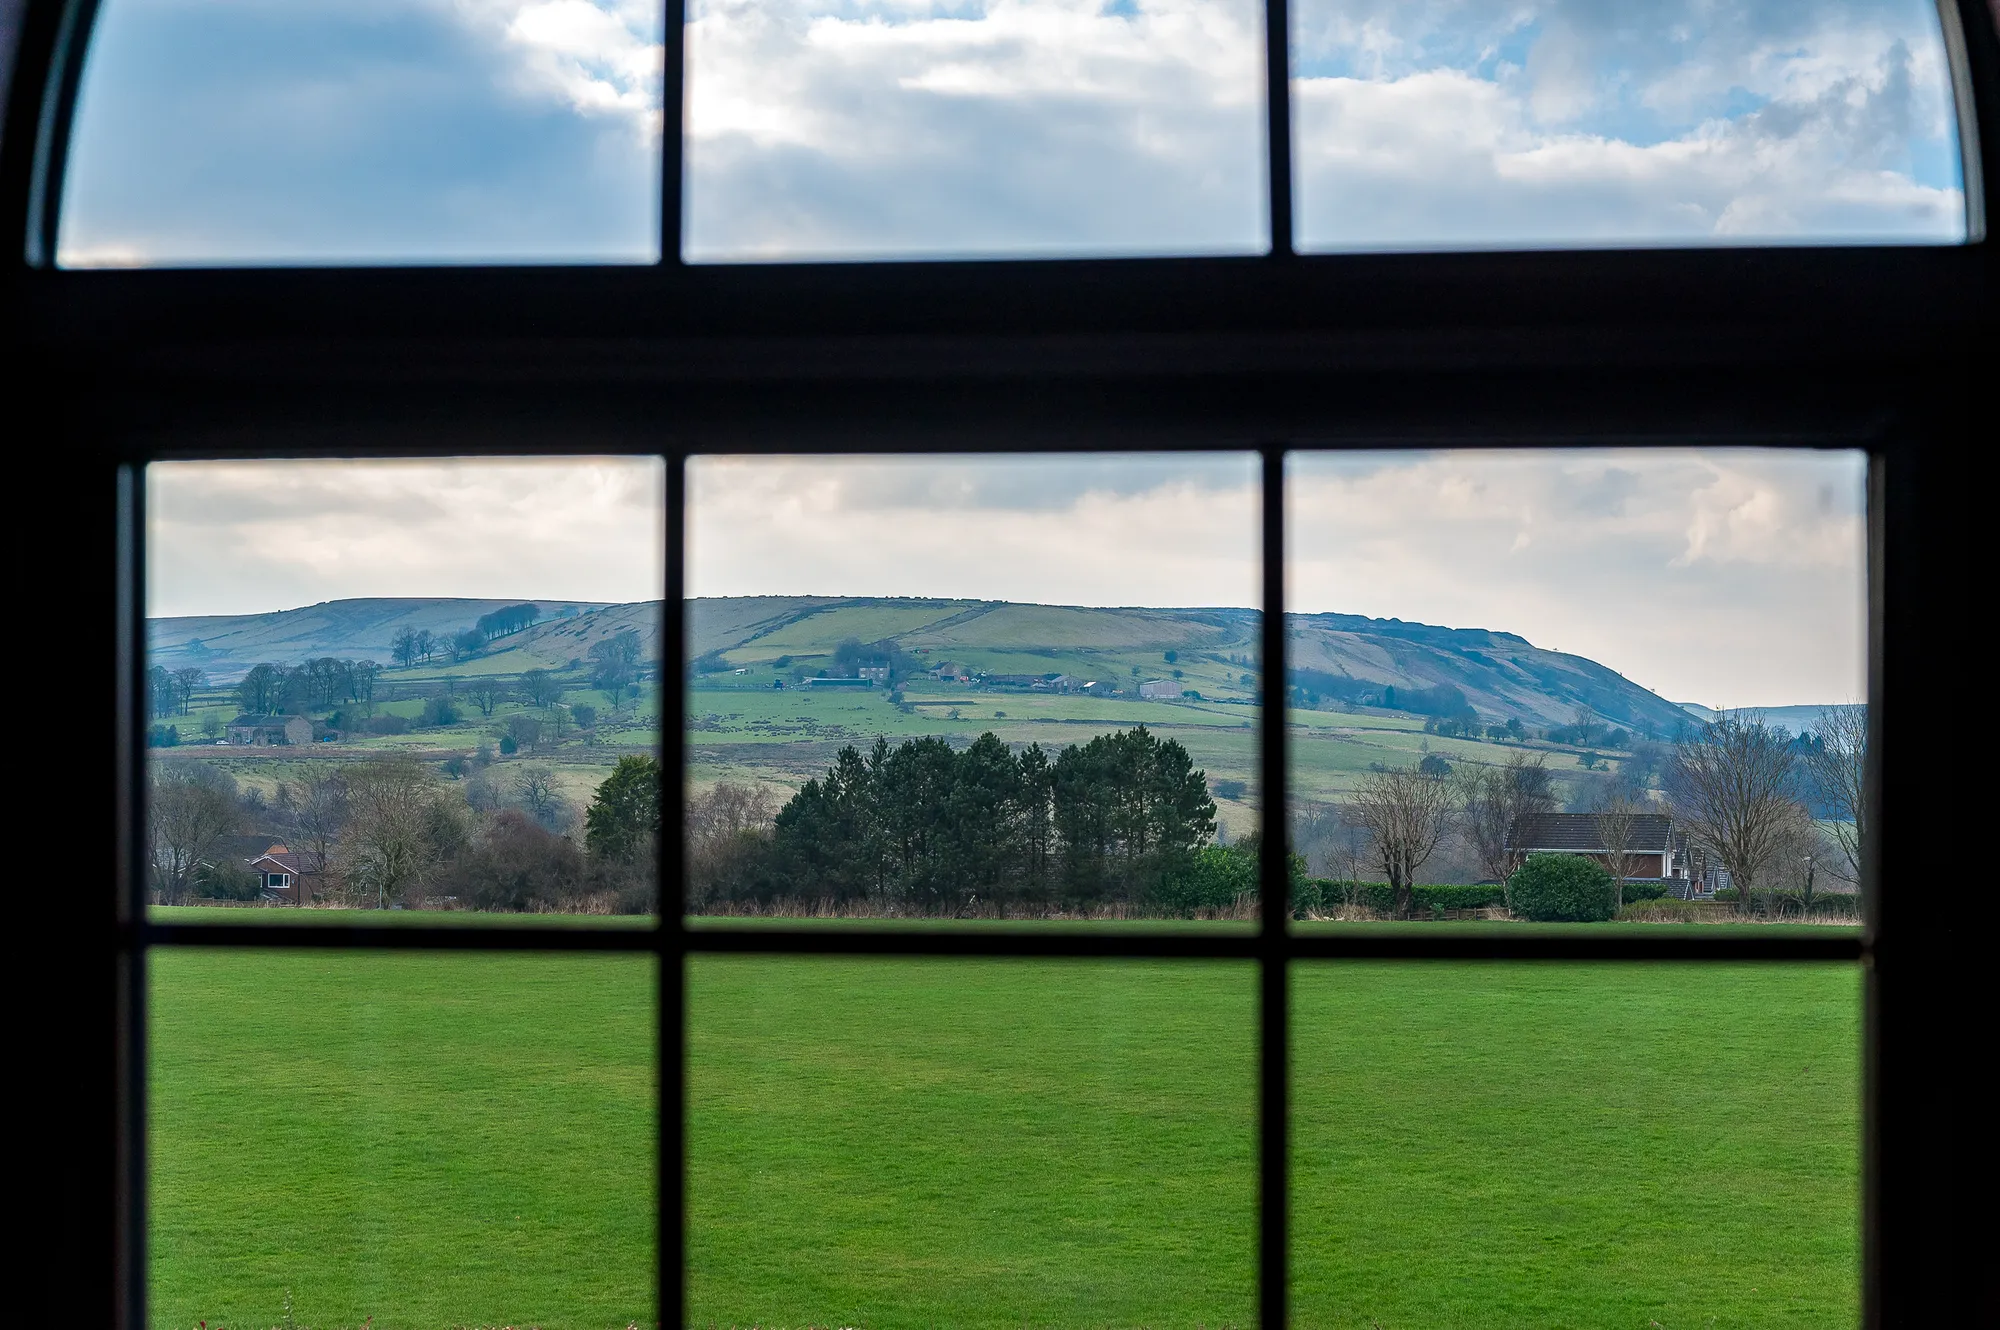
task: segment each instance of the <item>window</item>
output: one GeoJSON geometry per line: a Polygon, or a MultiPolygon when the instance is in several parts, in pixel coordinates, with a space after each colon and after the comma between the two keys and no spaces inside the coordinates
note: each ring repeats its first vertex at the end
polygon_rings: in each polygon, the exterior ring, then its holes
{"type": "MultiPolygon", "coordinates": [[[[1958,1224],[1976,1057],[1962,1031],[1974,937],[1953,894],[1958,831],[1983,817],[1976,788],[1948,780],[1968,740],[1940,708],[1938,668],[1978,659],[1956,569],[1978,558],[1983,487],[1965,481],[1992,332],[1982,213],[2000,44],[1980,8],[1953,6],[1942,39],[1959,98],[1966,242],[1680,252],[1322,254],[1291,262],[1290,81],[1266,101],[1275,256],[1074,263],[675,264],[683,234],[631,269],[72,272],[55,263],[67,117],[84,61],[56,6],[27,7],[0,167],[10,265],[3,286],[23,420],[49,421],[16,447],[45,476],[22,521],[59,510],[67,530],[22,565],[57,637],[18,721],[31,733],[36,845],[113,855],[111,886],[24,894],[20,929],[39,987],[23,1031],[37,1057],[28,1194],[48,1197],[26,1251],[54,1319],[203,1320],[199,1256],[248,1271],[228,1315],[351,1324],[396,1298],[416,1315],[504,1321],[775,1314],[770,1301],[839,1311],[1029,1309],[1046,1319],[1162,1319],[1161,1303],[1267,1324],[1384,1312],[1429,1324],[1489,1320],[1528,1243],[1553,1234],[1569,1281],[1519,1304],[1527,1320],[1692,1309],[1675,1279],[1770,1320],[1773,1296],[1817,1319],[1946,1325],[1976,1321],[1977,1226],[1958,1224]],[[1861,924],[1516,923],[1448,916],[1498,907],[1412,893],[1431,919],[1338,919],[1324,843],[1298,872],[1282,836],[1259,837],[1256,919],[1054,928],[982,921],[626,916],[637,928],[522,911],[498,927],[460,927],[409,909],[302,928],[289,901],[238,910],[246,923],[148,913],[144,805],[153,745],[145,626],[173,467],[308,462],[336,471],[455,458],[643,458],[665,493],[649,571],[668,600],[702,585],[704,469],[747,460],[1088,455],[1097,466],[1192,453],[1254,459],[1255,585],[1247,606],[1258,610],[1255,679],[1294,659],[1291,615],[1351,612],[1308,594],[1314,541],[1356,544],[1393,514],[1364,486],[1346,509],[1287,507],[1309,474],[1472,453],[1587,471],[1618,448],[1666,458],[1768,449],[1847,470],[1827,510],[1866,536],[1866,611],[1842,611],[1864,642],[1870,723],[1861,924]],[[200,1187],[237,1169],[243,1149],[306,1162],[263,1196],[316,1230],[243,1232],[233,1199],[200,1187]],[[290,1083],[204,1062],[224,1040],[325,1060],[290,1083]],[[807,1183],[800,1257],[767,1240],[773,1172],[807,1183]],[[1736,1238],[1797,1245],[1777,1292],[1722,1264],[1736,1238]],[[1677,1188],[1692,1177],[1753,1209],[1704,1218],[1677,1188]],[[296,1276],[332,1249],[346,1273],[307,1289],[296,1276]],[[945,1243],[963,1238],[979,1259],[933,1277],[945,1243]],[[375,1241],[385,1214],[423,1229],[407,1246],[375,1241]],[[394,1073],[397,1103],[357,1091],[394,1073]]],[[[1238,803],[1277,811],[1337,765],[1341,716],[1391,721],[1404,758],[1459,766],[1465,714],[1381,706],[1308,677],[1281,680],[1287,723],[1253,724],[1238,803]]],[[[660,767],[707,776],[690,690],[661,687],[660,767]]],[[[1593,719],[1541,715],[1571,775],[1623,760],[1593,719]]],[[[207,744],[210,759],[306,760],[282,725],[207,744]]],[[[662,217],[691,231],[698,179],[663,146],[662,217]]],[[[697,622],[665,614],[657,660],[699,662],[697,622]]],[[[1758,529],[1768,506],[1723,503],[1709,535],[1758,529]]],[[[1855,634],[1792,658],[1851,667],[1855,634]]],[[[955,551],[931,541],[897,555],[912,575],[955,551]]],[[[659,886],[687,883],[671,833],[659,886]]],[[[1490,574],[1509,556],[1486,544],[1466,556],[1490,574]]],[[[1455,538],[1420,513],[1413,540],[1455,538]]]]}

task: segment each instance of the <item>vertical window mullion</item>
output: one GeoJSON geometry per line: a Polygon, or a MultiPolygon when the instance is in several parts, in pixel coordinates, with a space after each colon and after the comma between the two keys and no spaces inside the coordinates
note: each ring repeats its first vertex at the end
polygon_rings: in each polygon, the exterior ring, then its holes
{"type": "Polygon", "coordinates": [[[665,579],[662,610],[660,666],[661,833],[657,839],[659,899],[657,986],[657,1068],[656,1227],[658,1322],[662,1326],[686,1324],[685,1182],[686,1178],[685,1067],[686,1046],[685,1011],[687,939],[683,915],[685,851],[682,783],[685,770],[685,521],[685,455],[677,452],[666,457],[665,579]]]}
{"type": "Polygon", "coordinates": [[[1292,172],[1288,0],[1265,0],[1265,55],[1267,90],[1268,191],[1271,256],[1286,259],[1294,254],[1293,229],[1292,172]]]}
{"type": "Polygon", "coordinates": [[[684,182],[685,44],[686,0],[664,0],[662,41],[663,53],[661,123],[661,160],[660,205],[661,265],[676,267],[682,263],[683,186],[684,182]]]}
{"type": "Polygon", "coordinates": [[[1277,1328],[1288,1324],[1288,1065],[1290,913],[1286,725],[1284,671],[1285,624],[1284,611],[1284,448],[1274,445],[1262,449],[1262,560],[1260,777],[1261,833],[1260,849],[1259,1154],[1259,1324],[1277,1328]]]}
{"type": "Polygon", "coordinates": [[[116,959],[117,1005],[117,1204],[114,1266],[115,1314],[120,1330],[142,1330],[147,1324],[147,1063],[146,840],[148,788],[143,715],[145,700],[145,503],[143,463],[121,465],[116,476],[117,529],[116,572],[117,759],[116,770],[122,872],[113,911],[119,943],[116,959]]]}

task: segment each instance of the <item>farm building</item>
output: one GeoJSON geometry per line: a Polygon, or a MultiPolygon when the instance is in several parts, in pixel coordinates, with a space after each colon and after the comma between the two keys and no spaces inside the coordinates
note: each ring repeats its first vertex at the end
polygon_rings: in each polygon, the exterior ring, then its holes
{"type": "Polygon", "coordinates": [[[1163,679],[1142,682],[1139,686],[1139,696],[1143,699],[1176,699],[1183,695],[1183,685],[1177,680],[1163,679]]]}
{"type": "Polygon", "coordinates": [[[869,689],[874,687],[874,679],[851,677],[818,677],[806,679],[803,683],[811,690],[869,689]]]}
{"type": "Polygon", "coordinates": [[[315,740],[314,724],[304,716],[242,714],[230,721],[226,729],[229,743],[243,745],[309,745],[315,740]]]}

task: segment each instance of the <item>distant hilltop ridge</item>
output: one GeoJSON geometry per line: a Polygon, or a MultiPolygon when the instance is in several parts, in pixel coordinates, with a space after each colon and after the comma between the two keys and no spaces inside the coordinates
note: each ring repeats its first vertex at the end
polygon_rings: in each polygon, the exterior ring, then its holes
{"type": "MultiPolygon", "coordinates": [[[[931,662],[949,658],[998,673],[1165,674],[1174,666],[1189,673],[1238,680],[1256,667],[1259,612],[1239,607],[1093,607],[914,597],[754,596],[687,600],[688,656],[744,665],[830,656],[841,642],[889,643],[931,662]]],[[[1529,725],[1566,725],[1586,706],[1607,722],[1663,736],[1688,723],[1690,712],[1593,660],[1537,647],[1518,634],[1335,613],[1289,615],[1288,685],[1318,700],[1373,705],[1386,695],[1399,710],[1422,710],[1457,691],[1466,706],[1487,718],[1517,717],[1529,725]]],[[[462,598],[370,598],[333,601],[265,614],[156,618],[148,623],[149,649],[159,665],[201,667],[214,682],[231,682],[260,661],[291,662],[323,655],[391,663],[393,641],[402,630],[455,633],[518,601],[462,598]]],[[[628,630],[640,633],[645,660],[659,659],[662,612],[658,602],[548,601],[534,601],[543,618],[491,642],[480,654],[481,672],[559,667],[586,656],[594,642],[628,630]]]]}

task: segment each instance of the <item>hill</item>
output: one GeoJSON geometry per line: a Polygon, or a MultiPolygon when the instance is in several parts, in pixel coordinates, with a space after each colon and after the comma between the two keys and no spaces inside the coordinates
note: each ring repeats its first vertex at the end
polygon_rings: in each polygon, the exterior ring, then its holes
{"type": "MultiPolygon", "coordinates": [[[[1761,713],[1766,724],[1782,729],[1794,735],[1818,729],[1822,711],[1839,709],[1857,704],[1844,703],[1826,705],[1794,705],[1760,708],[1729,708],[1728,711],[1755,711],[1761,713]]],[[[1680,703],[1680,708],[1689,714],[1705,721],[1715,720],[1724,713],[1716,708],[1696,703],[1680,703]]]]}
{"type": "MultiPolygon", "coordinates": [[[[1180,670],[1185,686],[1215,700],[1248,699],[1257,689],[1258,613],[1240,608],[1108,608],[915,598],[767,597],[696,598],[686,604],[690,653],[720,667],[826,663],[843,641],[891,645],[925,667],[951,660],[993,674],[1069,674],[1125,681],[1180,670]]],[[[1595,661],[1539,648],[1514,633],[1331,614],[1291,615],[1288,682],[1301,700],[1435,714],[1467,706],[1488,720],[1514,717],[1533,727],[1567,725],[1585,705],[1613,724],[1664,736],[1683,723],[1689,712],[1595,661]]],[[[447,635],[514,601],[445,598],[376,598],[335,601],[265,614],[156,619],[147,626],[152,659],[171,668],[197,665],[213,684],[231,683],[259,661],[294,662],[319,655],[390,662],[393,640],[405,628],[447,635]]],[[[652,603],[610,604],[578,601],[542,603],[547,619],[491,642],[478,656],[431,672],[473,674],[561,668],[586,656],[592,644],[628,629],[640,632],[645,658],[657,661],[660,644],[659,606],[652,603]]]]}

